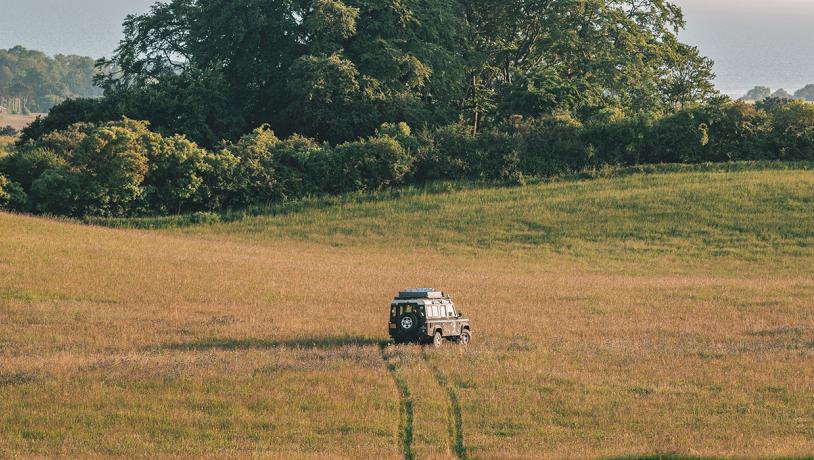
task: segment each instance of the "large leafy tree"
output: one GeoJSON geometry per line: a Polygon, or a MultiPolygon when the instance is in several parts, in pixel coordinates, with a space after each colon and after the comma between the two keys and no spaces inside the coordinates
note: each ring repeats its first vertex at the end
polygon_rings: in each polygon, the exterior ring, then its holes
{"type": "Polygon", "coordinates": [[[156,4],[148,14],[129,17],[125,23],[125,36],[115,56],[102,64],[114,70],[99,80],[110,99],[123,101],[121,114],[150,119],[156,128],[179,130],[209,145],[218,141],[217,137],[231,138],[265,122],[271,124],[280,134],[299,132],[335,142],[368,134],[384,121],[406,120],[421,124],[452,120],[451,101],[460,99],[462,86],[461,59],[456,51],[462,26],[454,2],[438,0],[177,0],[156,4]],[[189,111],[214,112],[226,126],[208,126],[202,129],[169,121],[187,117],[189,111]],[[145,98],[153,100],[167,115],[133,111],[145,98]],[[188,93],[208,88],[206,100],[188,93]],[[159,102],[161,93],[170,101],[183,100],[185,104],[159,102]]]}
{"type": "Polygon", "coordinates": [[[461,119],[469,121],[473,131],[516,114],[538,117],[564,112],[583,120],[611,109],[619,113],[664,112],[713,95],[711,64],[695,48],[679,43],[676,33],[685,24],[680,9],[668,0],[342,0],[173,0],[155,5],[147,14],[128,17],[123,41],[112,59],[101,63],[108,71],[98,82],[105,88],[106,100],[92,115],[93,120],[127,117],[151,120],[152,126],[165,134],[182,133],[209,147],[224,139],[234,139],[266,122],[282,137],[296,132],[334,143],[366,136],[384,122],[405,121],[414,127],[435,126],[461,119]]]}
{"type": "MultiPolygon", "coordinates": [[[[579,116],[596,109],[618,107],[630,113],[667,110],[679,103],[702,99],[711,95],[711,62],[699,56],[696,49],[680,43],[675,35],[685,24],[680,8],[666,0],[509,0],[498,2],[487,0],[467,0],[466,16],[470,35],[468,94],[472,100],[482,98],[483,88],[492,87],[498,99],[499,116],[514,113],[537,116],[563,109],[579,116]]],[[[477,123],[482,105],[474,102],[471,116],[477,123]]]]}

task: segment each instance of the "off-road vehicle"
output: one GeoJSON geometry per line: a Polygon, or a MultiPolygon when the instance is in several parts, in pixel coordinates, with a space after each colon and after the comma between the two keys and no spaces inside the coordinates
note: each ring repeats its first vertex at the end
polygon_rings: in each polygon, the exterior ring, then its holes
{"type": "Polygon", "coordinates": [[[469,343],[471,339],[470,321],[455,307],[451,298],[446,293],[432,289],[421,288],[402,291],[391,303],[390,312],[389,332],[395,343],[407,343],[411,342],[426,343],[432,343],[436,347],[440,347],[447,339],[465,345],[469,343]]]}

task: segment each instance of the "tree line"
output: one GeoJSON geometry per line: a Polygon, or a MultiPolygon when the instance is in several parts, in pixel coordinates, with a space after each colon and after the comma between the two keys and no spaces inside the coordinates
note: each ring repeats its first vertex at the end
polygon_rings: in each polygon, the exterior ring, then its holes
{"type": "Polygon", "coordinates": [[[792,94],[782,88],[772,92],[771,88],[764,86],[757,86],[747,92],[747,94],[741,98],[741,100],[748,101],[757,102],[772,98],[786,100],[793,99],[814,102],[814,84],[809,84],[796,91],[792,94]]]}
{"type": "Polygon", "coordinates": [[[96,83],[105,91],[102,98],[66,100],[24,130],[15,148],[0,161],[0,206],[19,211],[76,216],[138,216],[225,210],[267,205],[311,196],[378,190],[398,184],[464,179],[522,183],[526,180],[612,165],[753,160],[814,160],[814,105],[775,98],[751,105],[719,96],[712,85],[712,62],[676,38],[684,23],[680,8],[665,0],[255,0],[174,0],[155,4],[148,13],[126,18],[124,37],[113,58],[98,62],[96,83]]]}
{"type": "Polygon", "coordinates": [[[96,61],[88,57],[69,55],[58,55],[50,57],[39,51],[30,50],[19,46],[6,50],[0,48],[0,106],[3,112],[24,114],[28,113],[47,112],[55,105],[69,98],[94,97],[102,95],[102,90],[94,85],[94,78],[97,74],[96,61]]]}
{"type": "Polygon", "coordinates": [[[583,123],[564,112],[547,117],[527,120],[520,117],[473,132],[471,125],[462,122],[433,129],[412,130],[406,123],[381,125],[371,136],[334,145],[298,135],[280,139],[267,124],[215,150],[203,149],[182,135],[165,136],[150,130],[147,122],[128,120],[95,124],[80,123],[17,147],[0,161],[0,207],[16,211],[74,216],[117,217],[212,212],[267,206],[308,197],[357,192],[373,192],[397,185],[463,179],[523,183],[528,179],[601,168],[608,165],[721,162],[751,160],[814,161],[814,105],[799,101],[774,101],[768,105],[732,102],[722,97],[707,104],[661,117],[645,115],[624,118],[610,112],[606,119],[583,123]]]}

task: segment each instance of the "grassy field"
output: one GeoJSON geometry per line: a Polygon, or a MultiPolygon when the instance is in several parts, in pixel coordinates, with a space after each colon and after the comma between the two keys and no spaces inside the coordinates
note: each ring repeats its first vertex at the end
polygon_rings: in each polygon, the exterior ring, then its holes
{"type": "Polygon", "coordinates": [[[170,456],[325,458],[509,458],[630,456],[663,454],[756,457],[803,456],[814,450],[814,171],[744,171],[734,172],[686,172],[551,183],[514,188],[471,188],[436,191],[406,190],[378,200],[348,199],[228,222],[147,230],[105,228],[0,213],[0,456],[170,456]],[[473,322],[474,343],[465,350],[451,344],[439,350],[385,345],[387,301],[401,287],[432,286],[449,290],[473,322]]]}
{"type": "Polygon", "coordinates": [[[21,114],[10,114],[0,113],[0,127],[10,126],[15,129],[20,130],[26,127],[32,122],[39,116],[46,115],[37,113],[25,115],[21,114]]]}

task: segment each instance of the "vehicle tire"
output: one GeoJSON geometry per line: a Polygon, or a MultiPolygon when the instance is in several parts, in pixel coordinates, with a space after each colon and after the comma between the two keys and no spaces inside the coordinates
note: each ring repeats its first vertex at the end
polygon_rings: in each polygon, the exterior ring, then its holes
{"type": "Polygon", "coordinates": [[[471,334],[469,330],[468,329],[464,329],[461,334],[458,340],[460,344],[465,346],[469,344],[471,340],[471,334]]]}
{"type": "Polygon", "coordinates": [[[433,337],[433,345],[435,348],[439,348],[443,345],[444,339],[442,334],[441,331],[436,331],[433,337]]]}
{"type": "Polygon", "coordinates": [[[419,326],[418,319],[415,314],[411,313],[402,315],[397,322],[397,326],[399,330],[406,334],[411,334],[415,332],[419,326]]]}

